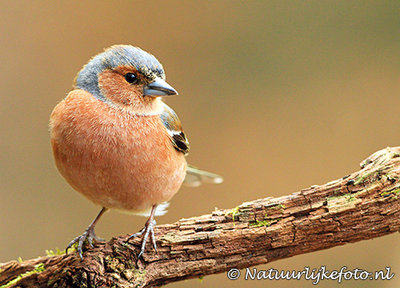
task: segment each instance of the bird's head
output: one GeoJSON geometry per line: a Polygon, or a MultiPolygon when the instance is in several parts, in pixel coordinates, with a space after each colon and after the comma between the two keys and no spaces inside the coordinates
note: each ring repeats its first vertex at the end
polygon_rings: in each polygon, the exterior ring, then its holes
{"type": "Polygon", "coordinates": [[[159,96],[178,95],[177,91],[165,81],[165,74],[162,66],[154,56],[144,51],[139,48],[128,45],[116,45],[109,48],[92,58],[82,69],[78,74],[75,80],[75,88],[84,90],[89,92],[98,99],[107,103],[135,114],[149,115],[158,113],[161,108],[159,96]]]}

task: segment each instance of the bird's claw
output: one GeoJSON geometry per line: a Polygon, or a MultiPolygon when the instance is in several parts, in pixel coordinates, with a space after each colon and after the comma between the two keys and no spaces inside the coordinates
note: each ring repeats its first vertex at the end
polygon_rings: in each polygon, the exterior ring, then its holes
{"type": "Polygon", "coordinates": [[[156,237],[155,239],[154,230],[154,225],[155,227],[157,221],[154,220],[146,222],[145,227],[140,231],[128,237],[127,241],[128,241],[132,238],[142,236],[142,240],[140,253],[138,255],[137,259],[141,259],[140,258],[143,254],[145,250],[147,241],[150,234],[150,236],[154,249],[157,253],[156,237]]]}
{"type": "Polygon", "coordinates": [[[78,243],[76,249],[79,254],[80,258],[83,259],[83,246],[86,240],[93,249],[93,240],[100,241],[104,241],[104,240],[96,236],[96,235],[93,228],[89,227],[90,228],[86,229],[82,235],[78,236],[71,241],[68,245],[66,249],[66,253],[68,253],[68,250],[76,243],[78,243]]]}

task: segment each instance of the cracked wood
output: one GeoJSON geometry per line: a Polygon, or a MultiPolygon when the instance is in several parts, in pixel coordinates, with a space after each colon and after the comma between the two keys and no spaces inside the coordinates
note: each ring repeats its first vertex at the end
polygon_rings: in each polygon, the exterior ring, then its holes
{"type": "Polygon", "coordinates": [[[21,262],[14,261],[0,264],[0,285],[10,285],[7,287],[146,287],[162,285],[171,282],[223,272],[233,268],[242,268],[265,263],[293,256],[362,240],[374,238],[398,231],[400,227],[400,206],[398,198],[400,191],[400,147],[382,149],[375,153],[361,163],[361,170],[323,185],[316,185],[287,196],[276,198],[267,198],[244,203],[234,209],[224,210],[215,210],[212,214],[180,220],[172,224],[156,226],[155,230],[159,248],[156,254],[149,247],[143,258],[137,262],[140,240],[135,238],[126,244],[127,236],[121,236],[106,242],[100,242],[85,252],[83,261],[74,253],[67,255],[48,256],[21,262]],[[35,268],[43,263],[45,268],[35,272],[35,268]]]}

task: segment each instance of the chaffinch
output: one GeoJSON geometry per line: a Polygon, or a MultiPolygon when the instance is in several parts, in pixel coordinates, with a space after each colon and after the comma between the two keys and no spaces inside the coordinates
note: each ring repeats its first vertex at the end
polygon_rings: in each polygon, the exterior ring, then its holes
{"type": "Polygon", "coordinates": [[[149,234],[155,250],[156,244],[153,228],[155,224],[154,216],[165,214],[166,204],[177,192],[183,183],[196,187],[203,182],[222,183],[222,177],[187,165],[185,158],[189,150],[189,143],[182,129],[181,122],[173,110],[162,101],[161,97],[177,95],[177,91],[166,82],[163,67],[155,57],[139,48],[128,45],[115,45],[94,57],[82,68],[75,79],[74,88],[54,109],[50,118],[51,143],[56,165],[60,173],[74,189],[102,207],[101,211],[84,232],[69,243],[67,250],[76,243],[78,252],[81,258],[85,240],[92,246],[93,240],[98,240],[94,231],[95,226],[101,216],[109,209],[123,210],[133,214],[149,216],[143,230],[128,237],[142,236],[140,257],[144,252],[149,234]]]}

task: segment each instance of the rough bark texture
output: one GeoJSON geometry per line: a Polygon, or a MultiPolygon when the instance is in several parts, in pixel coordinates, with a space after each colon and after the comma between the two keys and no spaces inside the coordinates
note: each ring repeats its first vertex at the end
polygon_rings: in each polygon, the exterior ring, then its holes
{"type": "Polygon", "coordinates": [[[400,191],[400,147],[387,148],[377,152],[361,163],[361,170],[321,186],[313,186],[287,196],[276,198],[267,198],[244,203],[234,209],[226,210],[216,210],[212,214],[181,220],[173,224],[157,226],[155,230],[159,248],[157,254],[149,248],[142,259],[137,262],[140,239],[134,239],[126,243],[127,236],[114,238],[107,242],[101,242],[85,252],[83,262],[75,253],[34,259],[21,262],[16,261],[0,264],[0,284],[9,287],[142,287],[157,286],[184,279],[224,272],[231,268],[243,268],[297,255],[397,232],[400,228],[400,203],[398,199],[400,191]]]}

